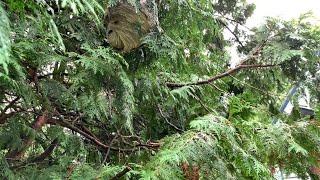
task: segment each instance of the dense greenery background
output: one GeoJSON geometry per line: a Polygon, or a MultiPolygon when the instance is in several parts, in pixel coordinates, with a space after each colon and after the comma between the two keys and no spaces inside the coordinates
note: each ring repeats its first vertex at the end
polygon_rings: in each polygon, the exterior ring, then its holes
{"type": "MultiPolygon", "coordinates": [[[[320,27],[309,23],[310,15],[306,14],[299,19],[287,22],[269,17],[262,26],[249,30],[244,25],[247,18],[251,16],[255,6],[242,0],[164,0],[158,5],[160,25],[164,32],[153,32],[143,39],[143,47],[126,54],[115,51],[105,43],[105,28],[102,21],[107,5],[115,5],[118,1],[88,0],[1,0],[0,6],[0,179],[200,179],[271,179],[276,168],[285,173],[294,173],[303,178],[311,177],[316,179],[317,175],[313,174],[319,165],[320,152],[320,63],[317,54],[320,48],[320,27]],[[286,115],[278,111],[293,84],[299,84],[301,92],[306,86],[311,94],[311,105],[315,112],[314,116],[301,116],[296,95],[292,100],[294,105],[293,113],[286,115]],[[236,45],[242,59],[235,68],[230,66],[230,55],[226,48],[236,45]],[[232,39],[224,38],[224,30],[234,35],[232,39]]],[[[133,0],[127,1],[138,9],[140,2],[133,0]]]]}

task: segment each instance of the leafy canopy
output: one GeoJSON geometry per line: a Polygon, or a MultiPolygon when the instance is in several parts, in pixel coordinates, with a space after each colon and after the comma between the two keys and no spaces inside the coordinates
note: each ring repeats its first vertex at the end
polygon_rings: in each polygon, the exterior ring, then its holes
{"type": "MultiPolygon", "coordinates": [[[[118,52],[105,44],[105,29],[102,22],[105,7],[116,5],[120,1],[84,0],[39,1],[5,0],[0,3],[0,177],[6,179],[190,179],[272,179],[275,167],[286,173],[293,173],[302,178],[316,177],[312,169],[319,167],[320,133],[319,125],[320,113],[320,68],[319,54],[320,44],[320,27],[309,23],[307,14],[296,20],[288,21],[270,18],[261,26],[247,31],[244,24],[254,11],[255,6],[244,1],[228,0],[205,1],[193,0],[173,0],[157,1],[160,25],[163,32],[152,32],[143,39],[143,45],[138,49],[126,54],[118,52]],[[305,116],[299,111],[298,96],[292,96],[293,112],[287,116],[278,110],[293,84],[299,84],[299,94],[307,87],[311,94],[310,106],[316,112],[311,116],[305,116]],[[236,44],[242,59],[235,67],[230,66],[230,55],[226,48],[236,44]],[[224,30],[230,31],[234,38],[224,39],[224,30]]],[[[140,1],[127,1],[138,9],[140,1]]]]}

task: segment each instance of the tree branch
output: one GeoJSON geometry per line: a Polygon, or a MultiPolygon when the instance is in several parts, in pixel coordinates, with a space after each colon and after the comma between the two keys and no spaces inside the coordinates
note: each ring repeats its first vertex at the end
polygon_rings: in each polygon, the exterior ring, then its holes
{"type": "Polygon", "coordinates": [[[236,42],[238,42],[241,47],[244,48],[244,46],[242,42],[241,43],[240,39],[236,33],[235,35],[235,32],[230,29],[227,24],[223,22],[220,20],[219,22],[234,36],[236,40],[236,42]]]}
{"type": "Polygon", "coordinates": [[[112,139],[109,144],[109,146],[106,153],[102,164],[105,164],[107,162],[109,154],[110,154],[111,146],[112,148],[113,143],[117,137],[119,135],[115,135],[112,139]]]}
{"type": "Polygon", "coordinates": [[[186,86],[199,85],[209,84],[214,81],[230,75],[242,69],[257,68],[263,68],[279,66],[277,64],[275,65],[271,64],[263,65],[261,64],[245,65],[246,62],[257,57],[265,46],[269,39],[269,37],[263,41],[262,42],[262,43],[258,45],[250,51],[247,57],[240,61],[239,65],[238,65],[233,68],[229,69],[226,71],[210,78],[209,79],[196,82],[186,83],[174,83],[168,82],[167,81],[166,86],[173,89],[175,88],[178,88],[186,86]]]}
{"type": "Polygon", "coordinates": [[[113,180],[118,180],[127,173],[132,170],[131,167],[127,166],[126,167],[112,178],[110,179],[113,180]]]}
{"type": "MultiPolygon", "coordinates": [[[[33,144],[34,140],[31,136],[29,137],[27,137],[23,142],[22,148],[20,149],[11,149],[6,155],[6,159],[11,160],[15,160],[21,158],[25,153],[29,147],[33,144]]],[[[38,116],[35,120],[32,126],[32,128],[36,131],[40,130],[43,126],[47,123],[48,113],[47,111],[44,111],[42,115],[38,116]]]]}
{"type": "Polygon", "coordinates": [[[234,68],[228,70],[224,72],[210,78],[209,79],[196,82],[188,83],[166,83],[167,87],[172,88],[178,88],[186,86],[199,85],[209,84],[210,83],[216,80],[230,75],[237,72],[238,71],[242,69],[257,68],[261,68],[274,67],[279,65],[268,64],[266,65],[256,64],[254,65],[239,65],[234,68]]]}
{"type": "Polygon", "coordinates": [[[134,148],[132,149],[123,149],[115,147],[112,147],[103,143],[99,139],[94,137],[87,133],[83,131],[69,123],[70,122],[59,120],[52,119],[48,120],[48,123],[54,125],[59,125],[63,127],[67,128],[73,131],[78,133],[98,146],[106,150],[110,149],[109,148],[114,151],[129,152],[131,152],[135,150],[134,148]]]}
{"type": "Polygon", "coordinates": [[[52,154],[54,150],[58,145],[59,143],[57,138],[53,140],[48,148],[42,153],[37,157],[36,157],[31,161],[32,163],[36,162],[40,162],[44,160],[52,154]]]}
{"type": "Polygon", "coordinates": [[[158,104],[157,106],[161,116],[164,118],[167,123],[168,124],[176,130],[180,132],[183,132],[183,130],[175,125],[169,121],[163,113],[161,108],[158,104]]]}
{"type": "Polygon", "coordinates": [[[2,111],[0,115],[0,124],[4,124],[6,122],[6,118],[7,119],[14,115],[16,113],[12,113],[6,114],[6,111],[12,107],[20,98],[21,97],[17,97],[11,101],[2,111]]]}
{"type": "Polygon", "coordinates": [[[10,167],[12,169],[17,169],[27,165],[31,163],[36,163],[44,161],[44,160],[52,154],[54,150],[58,145],[59,143],[57,138],[53,140],[48,148],[42,153],[38,156],[33,158],[29,161],[26,161],[20,164],[10,167]]]}

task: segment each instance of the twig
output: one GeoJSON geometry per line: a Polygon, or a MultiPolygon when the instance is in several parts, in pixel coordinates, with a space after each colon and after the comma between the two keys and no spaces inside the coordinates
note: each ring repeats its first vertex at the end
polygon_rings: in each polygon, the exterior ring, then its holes
{"type": "Polygon", "coordinates": [[[267,42],[269,41],[270,37],[269,35],[268,37],[255,47],[248,53],[247,57],[242,60],[238,63],[238,65],[242,65],[249,61],[249,60],[256,59],[259,55],[264,47],[265,47],[267,42]]]}
{"type": "Polygon", "coordinates": [[[219,91],[223,93],[227,92],[223,90],[213,83],[210,83],[211,86],[219,91]]]}
{"type": "Polygon", "coordinates": [[[221,21],[219,21],[230,33],[234,36],[236,40],[243,49],[244,47],[244,46],[242,42],[241,42],[239,37],[238,37],[236,33],[235,35],[235,32],[230,29],[227,24],[221,21]]]}
{"type": "Polygon", "coordinates": [[[108,159],[108,157],[110,153],[111,148],[114,141],[118,136],[119,135],[115,135],[112,139],[110,143],[109,142],[109,146],[106,153],[102,164],[105,164],[108,159]]]}
{"type": "Polygon", "coordinates": [[[251,28],[247,27],[244,23],[246,22],[242,22],[232,18],[228,17],[226,17],[223,13],[216,11],[218,12],[214,12],[218,14],[213,14],[214,18],[215,16],[216,18],[221,20],[224,19],[231,22],[236,23],[236,24],[241,26],[245,28],[247,28],[245,29],[252,32],[251,28]]]}
{"type": "Polygon", "coordinates": [[[5,113],[8,109],[12,107],[14,104],[15,103],[21,98],[19,97],[17,97],[11,101],[3,110],[1,114],[1,115],[5,113]]]}
{"type": "Polygon", "coordinates": [[[214,110],[205,105],[203,101],[199,98],[201,97],[198,97],[198,96],[194,94],[194,97],[200,104],[207,112],[214,112],[214,110]]]}
{"type": "Polygon", "coordinates": [[[141,143],[136,146],[143,147],[145,147],[155,149],[159,149],[161,145],[161,144],[157,142],[153,142],[149,141],[145,144],[143,144],[141,143]]]}
{"type": "Polygon", "coordinates": [[[94,134],[87,128],[82,124],[79,124],[79,125],[81,129],[82,130],[86,133],[90,135],[95,138],[97,138],[95,134],[94,134]]]}
{"type": "Polygon", "coordinates": [[[163,117],[163,120],[164,118],[166,122],[172,127],[176,130],[180,132],[184,131],[183,130],[179,128],[168,120],[163,113],[160,106],[158,104],[157,106],[161,116],[163,117]]]}
{"type": "MultiPolygon", "coordinates": [[[[39,80],[47,77],[50,76],[54,75],[54,73],[47,73],[49,74],[39,75],[38,78],[39,80]]],[[[70,75],[67,73],[60,73],[60,75],[66,76],[70,75]]]]}

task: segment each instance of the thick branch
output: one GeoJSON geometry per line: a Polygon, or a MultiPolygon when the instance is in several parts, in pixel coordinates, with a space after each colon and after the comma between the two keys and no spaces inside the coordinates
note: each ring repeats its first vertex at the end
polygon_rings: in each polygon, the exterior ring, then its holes
{"type": "Polygon", "coordinates": [[[234,68],[228,70],[224,72],[210,78],[209,79],[196,82],[188,83],[166,83],[167,87],[172,88],[178,88],[186,86],[199,85],[209,84],[214,81],[230,75],[237,72],[238,71],[242,69],[257,68],[261,68],[274,67],[278,65],[274,65],[270,64],[266,65],[254,64],[256,65],[239,65],[234,68]]]}
{"type": "Polygon", "coordinates": [[[22,163],[11,167],[11,169],[15,169],[23,167],[27,165],[27,164],[34,163],[42,162],[43,161],[52,154],[54,150],[58,145],[59,143],[57,138],[53,140],[48,148],[42,153],[38,156],[33,158],[29,161],[26,161],[22,163]]]}
{"type": "Polygon", "coordinates": [[[0,118],[0,124],[5,124],[7,120],[8,119],[14,116],[17,112],[15,111],[13,112],[11,112],[6,114],[6,113],[1,115],[0,118]]]}
{"type": "Polygon", "coordinates": [[[89,129],[82,124],[79,123],[80,129],[81,130],[93,137],[97,139],[96,135],[92,133],[89,129]]]}
{"type": "MultiPolygon", "coordinates": [[[[6,154],[6,158],[9,160],[15,160],[21,158],[25,153],[28,148],[32,145],[34,140],[33,139],[32,137],[27,137],[23,142],[22,148],[20,149],[13,149],[6,154]]],[[[36,131],[40,130],[43,126],[47,123],[48,113],[46,110],[43,114],[37,117],[32,126],[32,128],[36,131]]]]}
{"type": "Polygon", "coordinates": [[[42,153],[37,157],[35,158],[31,161],[32,163],[36,162],[40,162],[44,160],[52,154],[54,150],[58,145],[59,143],[57,138],[53,140],[48,148],[42,153]]]}
{"type": "Polygon", "coordinates": [[[127,173],[132,170],[129,166],[126,166],[122,171],[117,174],[112,178],[110,179],[113,180],[118,180],[119,179],[127,173]]]}

